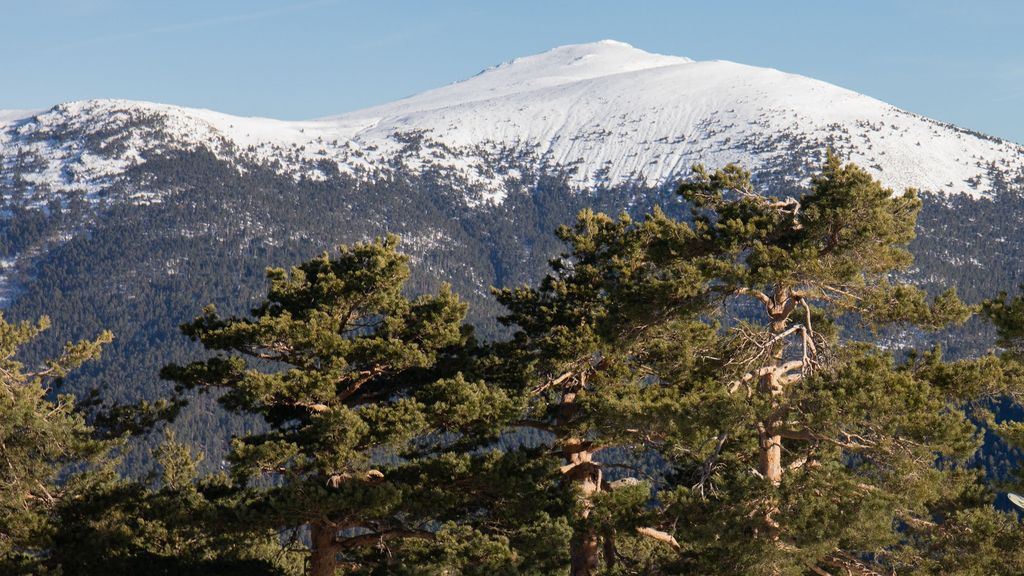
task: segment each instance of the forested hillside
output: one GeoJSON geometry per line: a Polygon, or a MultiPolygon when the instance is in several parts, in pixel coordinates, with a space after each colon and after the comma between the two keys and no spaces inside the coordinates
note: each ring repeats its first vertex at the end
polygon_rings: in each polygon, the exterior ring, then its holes
{"type": "MultiPolygon", "coordinates": [[[[864,95],[806,77],[721,61],[702,62],[645,52],[621,43],[607,41],[562,47],[490,68],[467,80],[378,107],[314,121],[293,122],[241,117],[161,104],[115,100],[71,102],[44,111],[5,114],[0,129],[0,304],[10,318],[29,319],[50,313],[56,325],[36,344],[38,357],[54,354],[61,344],[109,328],[116,338],[102,359],[67,379],[67,389],[80,393],[95,388],[110,402],[155,398],[168,386],[157,377],[159,367],[196,351],[176,335],[176,326],[193,318],[195,302],[216,303],[229,312],[244,313],[266,287],[262,270],[304,260],[340,244],[397,232],[415,265],[408,293],[424,293],[446,280],[471,304],[469,318],[483,340],[507,334],[495,319],[503,312],[488,290],[537,280],[560,249],[552,231],[584,208],[639,216],[657,205],[673,216],[688,218],[689,207],[672,192],[694,163],[717,165],[738,161],[752,169],[754,182],[779,197],[801,197],[829,148],[858,163],[886,185],[922,187],[923,203],[914,242],[915,266],[898,274],[934,294],[952,285],[971,303],[1024,283],[1020,257],[1024,236],[1018,233],[1024,201],[1024,158],[1019,145],[906,112],[864,95]]],[[[208,400],[197,400],[178,420],[179,437],[208,451],[204,469],[218,468],[226,438],[250,425],[228,417],[208,400]]],[[[993,343],[993,331],[973,321],[946,342],[946,353],[955,357],[983,352],[993,343]]],[[[926,333],[896,326],[883,335],[891,350],[928,340],[926,333]]],[[[129,467],[138,472],[142,461],[132,457],[129,467]]]]}
{"type": "MultiPolygon", "coordinates": [[[[243,574],[336,576],[340,574],[766,574],[1018,574],[1024,567],[1024,532],[1017,514],[996,504],[1020,479],[1004,466],[985,466],[985,435],[1018,449],[1024,442],[1019,414],[1024,393],[1024,296],[998,295],[971,306],[951,287],[929,292],[906,281],[923,201],[914,190],[897,193],[830,153],[803,196],[767,193],[738,165],[712,171],[700,166],[673,192],[690,211],[675,216],[655,207],[634,217],[584,210],[556,230],[547,274],[493,291],[491,307],[503,310],[487,339],[467,319],[473,303],[448,284],[411,272],[430,261],[402,253],[395,234],[344,244],[265,272],[262,288],[246,288],[205,259],[147,276],[218,276],[217,306],[181,301],[191,318],[163,340],[128,341],[166,382],[148,389],[150,402],[94,405],[60,393],[64,377],[84,364],[93,368],[76,382],[99,381],[119,364],[99,359],[117,346],[116,336],[100,329],[60,350],[39,341],[51,323],[0,321],[0,432],[6,466],[0,468],[0,570],[13,574],[243,574]],[[213,422],[234,433],[230,446],[184,444],[167,424],[176,418],[182,431],[213,422]],[[998,351],[959,357],[942,354],[943,347],[968,351],[985,337],[955,344],[971,317],[992,335],[998,351]],[[136,448],[154,446],[146,458],[122,459],[134,434],[136,448]],[[166,410],[190,399],[190,411],[166,410]]],[[[202,245],[241,248],[232,271],[255,274],[244,261],[279,255],[272,248],[261,252],[230,232],[276,198],[268,195],[215,213],[202,245]]],[[[162,247],[125,217],[106,221],[121,243],[79,233],[57,250],[71,255],[91,245],[109,260],[162,247]]],[[[126,291],[130,274],[92,260],[94,269],[114,272],[113,281],[82,284],[130,302],[155,295],[126,291]]],[[[135,400],[126,376],[123,400],[135,400]]]]}
{"type": "MultiPolygon", "coordinates": [[[[95,387],[110,401],[135,401],[159,396],[169,385],[158,378],[159,367],[195,352],[194,346],[177,336],[177,326],[195,316],[195,303],[214,303],[230,313],[244,313],[265,289],[264,270],[314,256],[337,245],[391,232],[402,235],[402,247],[416,263],[408,292],[421,293],[446,280],[471,303],[470,319],[484,340],[504,333],[495,320],[502,311],[488,293],[489,286],[511,286],[535,280],[561,248],[552,231],[584,208],[639,215],[656,205],[677,216],[687,218],[686,206],[671,190],[622,187],[575,193],[558,174],[537,174],[535,187],[516,189],[502,205],[467,211],[451,199],[451,182],[442,174],[428,174],[370,185],[339,174],[323,181],[297,180],[251,164],[243,172],[203,151],[150,158],[137,177],[146,179],[154,189],[176,191],[162,202],[151,204],[117,201],[131,193],[129,186],[108,189],[106,208],[99,211],[79,203],[55,204],[47,211],[14,208],[0,246],[5,254],[37,254],[6,270],[9,318],[32,318],[49,313],[56,321],[40,354],[51,353],[61,344],[109,328],[116,339],[102,359],[68,380],[68,389],[81,394],[95,387]]],[[[1017,234],[1024,204],[1018,183],[1003,182],[992,200],[925,195],[916,238],[910,246],[916,261],[905,277],[933,292],[954,285],[970,303],[1023,283],[1024,236],[1017,234]]],[[[227,438],[248,426],[200,399],[178,421],[179,438],[203,447],[209,456],[203,467],[217,466],[227,438]]],[[[944,344],[952,356],[983,352],[992,344],[993,332],[973,321],[944,344]]],[[[779,170],[758,175],[758,184],[780,196],[799,196],[803,190],[779,170]]],[[[896,347],[924,341],[923,334],[898,330],[889,335],[896,347]]],[[[788,167],[797,174],[807,174],[801,158],[788,167]]],[[[132,458],[134,471],[142,461],[132,458]]],[[[821,151],[805,150],[810,158],[821,151]]]]}

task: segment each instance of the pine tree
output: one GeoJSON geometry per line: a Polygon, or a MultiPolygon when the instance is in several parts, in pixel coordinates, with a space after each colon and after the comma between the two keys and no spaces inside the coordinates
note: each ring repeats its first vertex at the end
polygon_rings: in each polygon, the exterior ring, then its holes
{"type": "Polygon", "coordinates": [[[216,491],[216,477],[199,482],[192,460],[185,455],[186,449],[172,440],[160,450],[164,471],[159,490],[150,490],[144,481],[127,480],[120,475],[116,449],[125,446],[126,430],[142,431],[177,408],[177,404],[161,402],[103,408],[95,397],[79,403],[71,395],[59,393],[62,379],[74,368],[99,356],[102,347],[112,341],[110,332],[103,332],[95,339],[66,345],[60,357],[42,362],[38,369],[28,369],[18,360],[19,354],[50,326],[48,318],[11,325],[0,316],[0,442],[2,461],[0,491],[0,573],[91,575],[119,573],[176,574],[281,574],[267,544],[278,540],[276,533],[264,534],[262,541],[209,532],[215,505],[200,492],[200,486],[216,491]]]}
{"type": "Polygon", "coordinates": [[[553,271],[538,288],[498,291],[518,335],[499,352],[509,362],[504,381],[532,397],[530,417],[523,424],[549,429],[566,462],[561,471],[578,498],[573,517],[572,574],[591,574],[627,563],[655,572],[782,574],[873,573],[940,570],[952,556],[936,560],[935,544],[958,530],[949,511],[991,518],[991,491],[968,462],[981,442],[980,432],[964,410],[1012,389],[1013,383],[987,359],[948,364],[937,351],[901,359],[865,339],[898,338],[903,332],[935,329],[964,320],[971,312],[951,291],[933,297],[895,278],[912,263],[907,249],[920,203],[913,191],[896,196],[862,170],[831,155],[803,198],[777,198],[756,193],[748,173],[734,166],[710,173],[701,167],[678,191],[694,207],[690,221],[677,221],[656,210],[641,222],[584,212],[573,229],[560,230],[573,249],[552,263],[553,271]],[[666,481],[646,475],[658,493],[653,501],[618,496],[596,455],[617,447],[657,453],[674,470],[666,481]],[[631,533],[665,544],[657,549],[623,537],[631,533]]]}
{"type": "Polygon", "coordinates": [[[641,360],[668,347],[678,347],[681,373],[692,370],[691,355],[714,336],[714,329],[698,321],[701,313],[708,310],[699,269],[683,261],[667,262],[663,248],[679,229],[660,212],[641,224],[625,216],[617,221],[585,209],[574,228],[561,227],[556,234],[571,246],[571,251],[551,261],[552,271],[538,287],[495,290],[497,298],[510,311],[501,321],[518,329],[512,340],[493,345],[491,380],[526,398],[529,409],[515,425],[548,433],[555,452],[563,458],[563,465],[555,471],[573,502],[567,518],[573,532],[564,546],[568,551],[572,576],[596,574],[602,567],[613,571],[620,559],[642,566],[642,562],[621,555],[622,547],[643,549],[653,543],[658,551],[677,552],[681,546],[669,532],[656,525],[648,503],[662,461],[657,455],[667,437],[661,431],[675,427],[675,410],[683,400],[675,381],[654,379],[641,360]],[[610,481],[598,455],[604,453],[620,460],[649,461],[635,476],[610,481]]]}
{"type": "Polygon", "coordinates": [[[487,518],[485,502],[510,500],[481,479],[498,473],[504,463],[500,454],[476,448],[492,440],[519,405],[501,390],[462,376],[458,355],[473,342],[470,329],[462,322],[467,307],[445,286],[436,293],[409,299],[402,291],[409,274],[406,257],[397,251],[398,238],[393,237],[341,247],[336,255],[319,257],[289,270],[270,269],[268,298],[253,310],[251,318],[222,318],[212,307],[182,330],[217,355],[185,366],[169,366],[163,373],[186,388],[224,391],[218,400],[229,410],[260,415],[267,423],[266,432],[234,439],[229,462],[236,485],[248,490],[239,499],[238,514],[247,514],[251,527],[283,530],[310,541],[308,572],[316,576],[334,575],[340,567],[349,572],[368,571],[381,564],[396,572],[409,557],[431,555],[443,563],[456,538],[471,537],[481,546],[502,550],[507,564],[515,563],[506,536],[482,534],[464,521],[468,517],[487,518]]]}
{"type": "Polygon", "coordinates": [[[155,450],[155,469],[149,477],[137,480],[125,479],[112,470],[89,476],[88,486],[75,501],[59,506],[55,513],[57,527],[53,537],[53,555],[60,559],[61,573],[70,576],[98,576],[112,574],[145,574],[155,576],[171,576],[180,574],[219,576],[294,576],[301,573],[302,555],[281,548],[279,534],[271,529],[255,530],[246,524],[247,517],[236,513],[240,492],[232,489],[229,478],[222,473],[200,477],[197,465],[202,458],[167,431],[165,439],[155,450]]]}
{"type": "Polygon", "coordinates": [[[58,393],[60,380],[81,364],[99,356],[102,346],[112,341],[111,333],[104,332],[95,339],[66,345],[61,355],[45,362],[38,368],[28,368],[18,360],[18,353],[51,325],[45,316],[36,322],[8,323],[0,314],[0,455],[3,459],[0,469],[0,571],[9,574],[24,572],[36,573],[60,567],[53,559],[53,538],[57,528],[55,510],[79,498],[86,483],[82,480],[92,468],[103,464],[110,450],[118,442],[98,439],[70,395],[58,393]]]}

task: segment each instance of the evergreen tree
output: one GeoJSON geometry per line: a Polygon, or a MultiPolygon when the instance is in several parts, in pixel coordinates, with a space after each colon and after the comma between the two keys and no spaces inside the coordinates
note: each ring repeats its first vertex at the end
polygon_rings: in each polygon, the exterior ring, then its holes
{"type": "Polygon", "coordinates": [[[184,387],[224,391],[218,401],[230,410],[260,415],[269,426],[265,432],[234,439],[230,457],[231,475],[242,492],[235,510],[254,528],[286,530],[298,540],[309,537],[308,573],[318,576],[372,570],[376,565],[398,573],[410,558],[432,558],[458,573],[455,557],[466,559],[452,548],[471,539],[491,556],[488,566],[516,566],[507,535],[481,532],[465,522],[470,517],[485,525],[490,510],[514,516],[504,503],[513,500],[490,480],[505,474],[508,463],[501,454],[476,448],[491,440],[520,405],[501,390],[462,376],[458,355],[472,343],[471,332],[463,322],[466,306],[445,286],[436,293],[409,299],[402,291],[409,274],[406,257],[398,252],[396,236],[340,248],[335,257],[324,255],[289,270],[270,269],[268,298],[252,311],[252,318],[221,317],[212,307],[182,330],[217,355],[185,366],[168,366],[163,373],[184,387]]]}
{"type": "Polygon", "coordinates": [[[877,344],[856,342],[858,336],[897,338],[909,331],[934,329],[965,320],[971,311],[950,290],[930,300],[924,292],[894,279],[912,263],[908,250],[920,204],[913,191],[896,197],[862,170],[830,156],[803,198],[777,198],[756,193],[748,173],[734,166],[710,174],[700,166],[679,192],[694,208],[690,222],[675,221],[657,210],[641,222],[584,212],[575,227],[559,232],[573,250],[553,263],[553,272],[538,288],[498,291],[519,333],[499,351],[509,361],[503,381],[533,398],[529,425],[548,428],[566,459],[562,471],[578,497],[573,519],[572,574],[595,574],[603,557],[608,571],[640,566],[647,571],[762,574],[932,572],[945,570],[955,556],[935,542],[952,540],[962,518],[984,518],[994,534],[1016,529],[992,514],[990,490],[967,464],[981,442],[980,434],[964,409],[1014,388],[1004,369],[993,369],[991,359],[947,365],[937,351],[899,361],[877,344]],[[595,455],[616,446],[657,452],[674,470],[667,482],[647,475],[658,490],[654,508],[643,497],[616,496],[615,484],[648,487],[643,482],[607,482],[595,455]],[[666,544],[655,549],[621,537],[630,532],[666,544]]]}
{"type": "Polygon", "coordinates": [[[278,540],[275,533],[241,539],[226,533],[210,533],[212,517],[220,517],[199,488],[216,491],[217,477],[200,483],[187,449],[171,440],[157,454],[164,468],[159,490],[150,490],[145,482],[122,479],[114,449],[124,446],[126,430],[142,431],[177,407],[164,402],[112,407],[98,415],[92,399],[78,404],[72,395],[59,393],[62,379],[74,368],[99,356],[102,347],[113,340],[108,331],[91,340],[66,345],[60,357],[42,362],[38,369],[27,369],[18,359],[19,353],[50,326],[46,317],[35,323],[8,324],[0,315],[0,423],[0,455],[3,459],[0,487],[0,573],[15,574],[103,575],[120,573],[177,574],[281,574],[267,544],[278,540]]]}
{"type": "Polygon", "coordinates": [[[191,449],[176,440],[170,431],[154,453],[156,467],[150,477],[138,480],[125,479],[112,472],[91,475],[88,489],[75,501],[59,507],[55,512],[57,528],[53,537],[54,555],[60,557],[61,573],[70,576],[97,576],[113,574],[144,574],[158,576],[192,575],[197,576],[293,576],[301,573],[303,555],[282,548],[279,534],[271,529],[255,530],[246,524],[248,518],[235,512],[240,494],[232,488],[229,477],[221,473],[200,478],[196,466],[203,456],[194,456],[191,449]]]}
{"type": "Polygon", "coordinates": [[[61,379],[81,364],[99,356],[102,346],[111,341],[112,335],[106,331],[94,339],[66,345],[61,356],[44,362],[37,368],[29,368],[17,359],[19,352],[50,326],[49,320],[44,317],[35,322],[8,323],[0,314],[0,455],[4,459],[0,468],[0,571],[9,574],[25,572],[35,573],[59,568],[59,563],[54,557],[54,535],[58,528],[55,510],[76,501],[88,486],[87,478],[93,467],[103,465],[110,450],[117,442],[97,439],[82,413],[78,412],[73,396],[58,393],[61,379]]]}
{"type": "Polygon", "coordinates": [[[571,246],[571,251],[551,261],[552,271],[538,287],[496,290],[497,299],[510,311],[501,321],[518,329],[513,340],[492,345],[491,380],[527,399],[528,411],[515,425],[545,431],[564,464],[556,471],[573,503],[568,519],[573,531],[567,543],[572,576],[597,574],[603,557],[606,570],[615,570],[620,560],[643,572],[651,569],[649,562],[621,553],[625,548],[645,550],[655,543],[654,554],[679,551],[680,543],[660,525],[648,505],[664,459],[657,457],[667,438],[662,431],[678,426],[678,409],[684,401],[678,383],[668,378],[653,378],[643,359],[672,349],[681,374],[694,370],[692,358],[715,337],[715,329],[701,322],[700,315],[710,309],[702,290],[707,285],[698,268],[678,258],[670,262],[664,250],[679,228],[659,211],[640,224],[623,215],[618,221],[585,209],[574,228],[562,227],[556,233],[571,246]],[[630,461],[648,464],[634,471],[642,476],[609,480],[598,454],[610,455],[622,465],[630,461]]]}

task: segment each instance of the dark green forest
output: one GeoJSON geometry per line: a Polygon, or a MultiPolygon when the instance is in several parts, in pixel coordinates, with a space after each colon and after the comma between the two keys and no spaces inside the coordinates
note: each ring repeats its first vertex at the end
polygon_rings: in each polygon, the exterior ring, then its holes
{"type": "MultiPolygon", "coordinates": [[[[244,313],[265,293],[265,268],[305,260],[341,244],[395,232],[403,238],[402,249],[415,259],[406,292],[420,294],[448,281],[470,305],[468,318],[484,341],[508,334],[496,319],[504,312],[489,294],[489,286],[506,287],[539,281],[549,259],[562,251],[553,231],[583,209],[640,217],[657,205],[676,218],[689,219],[687,204],[672,191],[624,186],[583,193],[571,190],[557,171],[530,175],[525,165],[521,169],[531,186],[511,190],[503,205],[466,210],[448,174],[430,173],[368,183],[335,173],[324,181],[297,178],[254,163],[238,167],[199,150],[154,154],[90,203],[74,196],[52,200],[43,210],[21,206],[8,198],[0,208],[0,259],[19,255],[17,267],[8,270],[6,316],[20,321],[50,315],[55,325],[25,352],[38,360],[56,354],[63,343],[110,330],[117,336],[102,358],[73,373],[64,383],[66,390],[83,396],[96,389],[108,402],[134,402],[166,396],[169,386],[157,376],[162,365],[191,357],[199,348],[178,336],[177,326],[193,318],[197,303],[213,303],[230,313],[244,313]],[[149,190],[169,190],[159,204],[130,201],[142,181],[149,190]]],[[[899,275],[934,294],[949,286],[957,287],[965,301],[974,303],[1024,282],[1021,266],[1024,237],[1017,233],[1024,207],[1021,183],[996,178],[993,200],[923,194],[916,238],[909,244],[916,263],[899,275]]],[[[227,449],[226,438],[252,429],[257,421],[224,412],[209,397],[194,398],[173,425],[180,439],[208,455],[200,466],[205,472],[218,469],[227,449]]],[[[753,176],[759,187],[781,197],[799,196],[805,191],[794,183],[810,174],[804,160],[821,156],[807,143],[786,143],[796,147],[792,162],[753,176]]],[[[994,342],[994,331],[974,319],[942,339],[948,357],[983,354],[994,342]]],[[[144,474],[160,434],[132,442],[140,451],[127,455],[125,465],[132,475],[144,474]]],[[[893,348],[928,345],[934,335],[901,326],[885,334],[893,348]]],[[[990,465],[1007,469],[1006,448],[995,437],[985,450],[990,465]]],[[[502,161],[517,166],[515,157],[502,161]]]]}
{"type": "Polygon", "coordinates": [[[419,179],[366,186],[354,180],[298,181],[266,171],[242,175],[201,152],[167,159],[155,173],[181,192],[147,207],[112,201],[98,214],[75,202],[51,204],[45,212],[11,212],[0,247],[4,256],[45,246],[71,223],[85,228],[18,271],[17,291],[0,324],[0,451],[0,572],[14,574],[703,574],[1020,574],[1024,568],[1024,532],[1005,495],[1021,488],[1016,462],[1022,434],[1024,298],[1001,290],[1021,282],[1012,220],[1021,201],[1009,182],[995,201],[950,200],[885,189],[866,172],[830,154],[802,191],[783,185],[782,174],[753,177],[740,167],[698,168],[676,188],[573,195],[551,178],[472,218],[454,212],[443,186],[419,179]],[[430,236],[402,222],[429,222],[430,236]]]}

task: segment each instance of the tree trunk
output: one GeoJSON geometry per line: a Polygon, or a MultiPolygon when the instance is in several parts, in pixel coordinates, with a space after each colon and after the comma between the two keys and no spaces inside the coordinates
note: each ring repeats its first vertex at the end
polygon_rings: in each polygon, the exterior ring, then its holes
{"type": "Polygon", "coordinates": [[[570,544],[571,566],[571,576],[591,576],[596,573],[599,566],[599,540],[597,534],[592,531],[587,531],[582,533],[578,532],[573,535],[570,544]]]}
{"type": "Polygon", "coordinates": [[[615,568],[617,557],[616,540],[614,531],[604,536],[603,548],[605,567],[609,571],[615,568]]]}
{"type": "MultiPolygon", "coordinates": [[[[759,424],[759,472],[776,487],[781,483],[783,471],[782,464],[782,437],[775,432],[783,424],[772,416],[759,424]]],[[[760,393],[771,398],[771,414],[775,415],[782,392],[782,385],[778,380],[779,376],[775,374],[767,374],[761,377],[759,388],[760,393]]],[[[776,365],[781,364],[781,351],[776,359],[776,365]]]]}
{"type": "MultiPolygon", "coordinates": [[[[578,493],[575,516],[578,524],[585,525],[593,506],[592,497],[601,490],[602,471],[599,464],[592,461],[592,453],[585,448],[586,443],[578,439],[572,438],[564,443],[564,455],[568,463],[562,468],[566,478],[578,493]]],[[[571,576],[592,576],[598,570],[600,557],[601,539],[595,531],[589,528],[576,528],[570,542],[571,576]]]]}
{"type": "Polygon", "coordinates": [[[335,539],[337,531],[332,527],[324,523],[310,523],[311,543],[309,566],[309,576],[335,576],[337,568],[337,560],[338,546],[335,539]]]}
{"type": "MultiPolygon", "coordinates": [[[[782,440],[780,435],[770,435],[766,430],[762,429],[759,434],[759,445],[760,449],[759,472],[769,481],[774,485],[777,486],[781,483],[783,470],[782,467],[782,440]]],[[[774,423],[769,423],[769,425],[774,425],[774,423]]]]}
{"type": "MultiPolygon", "coordinates": [[[[779,408],[783,400],[784,388],[778,368],[782,366],[785,355],[785,341],[778,341],[771,352],[773,371],[762,376],[759,383],[759,393],[770,398],[770,411],[766,419],[759,424],[759,471],[768,482],[777,487],[781,484],[783,472],[782,459],[782,438],[777,432],[783,424],[779,419],[779,408]]],[[[770,332],[773,338],[781,336],[785,332],[789,315],[796,303],[789,297],[788,290],[777,288],[772,300],[772,305],[767,308],[771,319],[770,332]]],[[[777,498],[771,498],[767,504],[764,517],[768,538],[777,541],[780,537],[780,524],[777,517],[779,512],[777,498]]],[[[770,573],[778,574],[777,567],[770,573]]]]}
{"type": "MultiPolygon", "coordinates": [[[[595,531],[586,527],[593,504],[593,495],[601,490],[602,471],[599,463],[593,461],[589,443],[579,438],[570,437],[562,441],[562,450],[566,463],[561,469],[564,479],[577,492],[577,498],[574,516],[576,526],[570,541],[571,576],[592,576],[598,570],[600,557],[601,539],[595,531]]],[[[578,392],[586,387],[586,371],[579,373],[577,381],[567,387],[562,396],[558,412],[559,425],[566,425],[578,415],[579,407],[575,402],[578,392]]]]}
{"type": "MultiPolygon", "coordinates": [[[[775,433],[783,424],[772,417],[761,423],[759,431],[759,472],[776,487],[781,483],[783,471],[782,462],[782,437],[775,433]]],[[[768,310],[772,319],[770,330],[771,336],[776,337],[785,332],[788,318],[793,306],[785,290],[781,295],[777,292],[774,306],[768,310]]],[[[771,398],[771,415],[775,414],[784,392],[780,374],[774,372],[762,376],[759,385],[759,392],[771,398]]],[[[778,342],[772,352],[772,367],[777,368],[782,365],[785,351],[785,342],[778,342]]]]}

